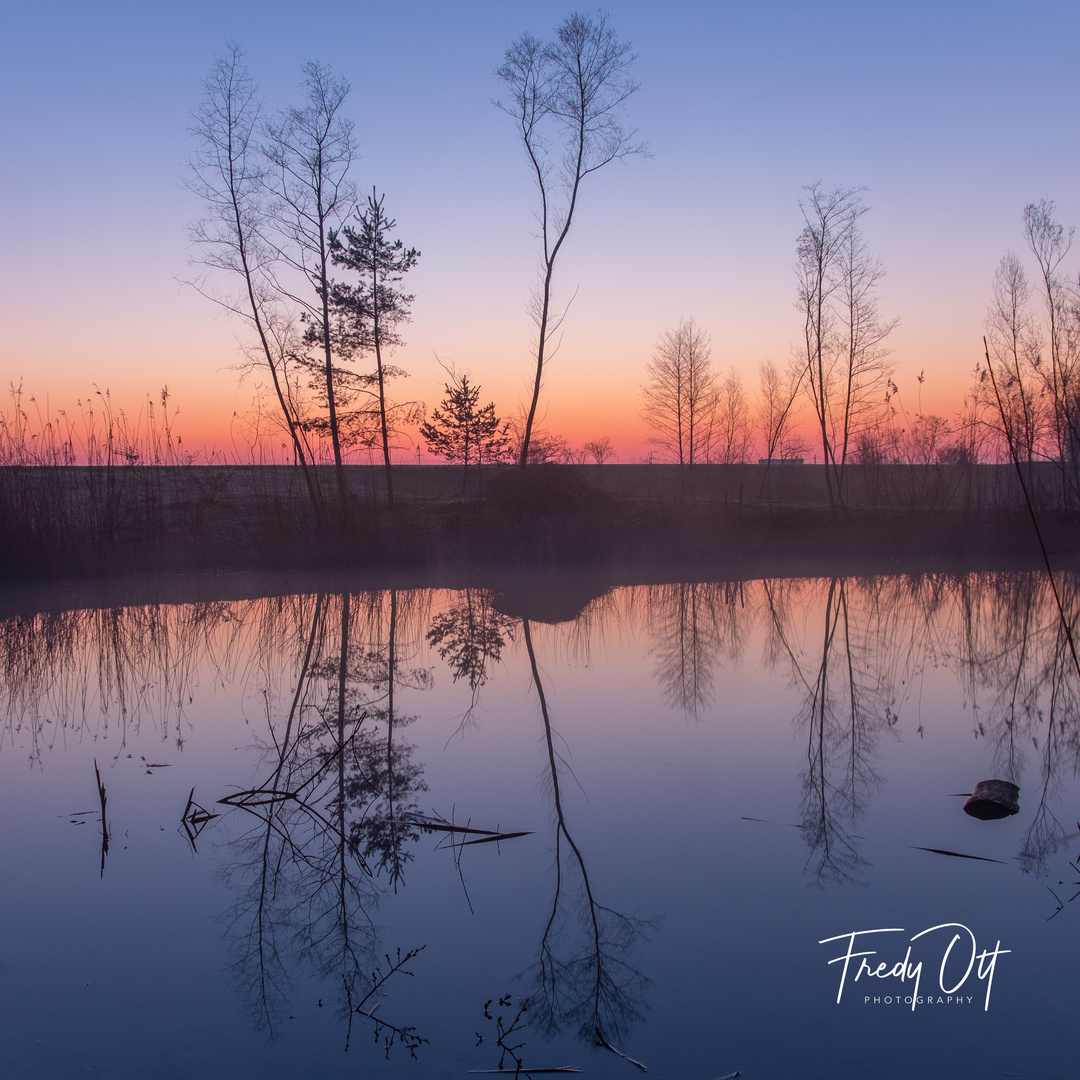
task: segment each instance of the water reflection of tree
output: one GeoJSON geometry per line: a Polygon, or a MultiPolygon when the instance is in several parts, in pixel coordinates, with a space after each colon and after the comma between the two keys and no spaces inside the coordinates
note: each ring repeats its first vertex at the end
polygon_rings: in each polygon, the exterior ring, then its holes
{"type": "Polygon", "coordinates": [[[786,655],[794,682],[803,689],[804,699],[795,721],[806,734],[806,767],[800,772],[803,786],[802,831],[812,853],[807,864],[813,883],[857,881],[865,864],[852,831],[882,783],[873,765],[878,736],[896,723],[894,690],[884,673],[891,665],[885,660],[896,643],[888,628],[889,613],[873,590],[855,591],[846,579],[829,579],[821,607],[822,622],[818,645],[813,648],[814,662],[805,662],[790,610],[794,589],[765,581],[764,591],[771,624],[769,640],[774,656],[786,655]],[[864,603],[859,608],[853,600],[852,593],[864,603]]]}
{"type": "Polygon", "coordinates": [[[427,641],[449,665],[454,681],[466,680],[472,695],[472,700],[462,719],[462,727],[467,725],[479,703],[480,690],[489,679],[492,667],[500,661],[502,650],[508,640],[512,640],[515,621],[497,610],[493,605],[491,593],[485,589],[466,589],[458,593],[447,609],[432,616],[426,635],[427,641]]]}
{"type": "MultiPolygon", "coordinates": [[[[305,967],[337,986],[338,1007],[351,1029],[355,1002],[363,1000],[377,962],[377,942],[370,914],[381,898],[376,875],[384,870],[396,889],[409,858],[407,846],[418,834],[406,821],[415,791],[423,790],[422,769],[411,760],[412,747],[400,740],[395,690],[405,683],[423,684],[401,665],[399,600],[395,593],[368,595],[356,605],[352,596],[316,597],[304,612],[306,630],[287,713],[276,717],[268,693],[268,739],[264,745],[269,778],[255,788],[226,797],[225,802],[254,816],[259,824],[229,844],[229,865],[224,875],[238,897],[229,917],[234,979],[256,1024],[273,1032],[274,1018],[281,1016],[292,988],[290,971],[305,967]]],[[[414,1050],[420,1041],[412,1029],[369,1018],[387,1048],[397,1041],[414,1050]]]]}
{"type": "Polygon", "coordinates": [[[656,658],[655,674],[662,697],[673,707],[696,720],[712,705],[715,687],[715,669],[721,657],[736,663],[743,651],[751,620],[746,610],[742,582],[682,583],[656,586],[646,589],[646,616],[655,641],[653,654],[656,658]]]}
{"type": "MultiPolygon", "coordinates": [[[[988,739],[994,749],[994,773],[1022,787],[1029,748],[1038,754],[1038,782],[1028,785],[1028,806],[1032,795],[1036,797],[1034,814],[1021,846],[1022,864],[1027,871],[1045,873],[1047,857],[1057,850],[1065,831],[1051,810],[1066,775],[1075,776],[1080,765],[1080,699],[1067,634],[1043,573],[969,574],[956,586],[961,628],[952,661],[962,674],[976,715],[975,737],[988,739]]],[[[1080,609],[1076,576],[1063,575],[1058,585],[1067,621],[1077,626],[1080,609]]]]}
{"type": "Polygon", "coordinates": [[[339,612],[340,653],[337,686],[330,678],[330,660],[324,656],[331,630],[327,598],[319,595],[308,617],[310,625],[290,707],[282,724],[268,705],[267,763],[274,766],[269,780],[250,791],[231,796],[232,802],[254,816],[260,824],[229,843],[225,879],[238,897],[228,916],[234,982],[255,1025],[273,1034],[275,1021],[283,1017],[292,989],[291,970],[304,962],[323,975],[340,970],[346,984],[358,982],[374,954],[374,933],[367,912],[377,898],[369,873],[350,838],[342,816],[346,801],[342,797],[347,745],[356,734],[361,718],[346,706],[345,673],[349,627],[349,597],[342,597],[339,612]]]}
{"type": "Polygon", "coordinates": [[[371,594],[365,607],[364,641],[355,671],[356,686],[350,691],[357,707],[361,707],[372,722],[360,735],[353,758],[353,771],[344,796],[359,815],[352,823],[355,842],[363,844],[364,857],[372,860],[377,873],[386,872],[396,892],[412,854],[408,847],[420,834],[411,817],[418,808],[414,797],[425,789],[422,766],[412,760],[415,746],[400,739],[400,732],[417,718],[400,712],[397,695],[400,689],[425,690],[432,686],[430,669],[407,666],[420,649],[416,634],[402,641],[402,624],[422,624],[417,602],[425,598],[419,593],[406,594],[404,614],[398,591],[390,590],[389,594],[371,594]]]}
{"type": "Polygon", "coordinates": [[[556,749],[549,708],[540,674],[529,619],[522,620],[522,627],[533,683],[538,696],[543,724],[547,764],[546,782],[550,787],[556,821],[555,850],[555,888],[551,910],[543,930],[535,972],[535,988],[530,1000],[530,1012],[541,1030],[549,1035],[571,1025],[583,1040],[620,1041],[643,1015],[643,999],[648,980],[632,963],[632,954],[651,924],[622,914],[598,901],[582,852],[569,830],[562,796],[561,771],[569,768],[556,749]]]}

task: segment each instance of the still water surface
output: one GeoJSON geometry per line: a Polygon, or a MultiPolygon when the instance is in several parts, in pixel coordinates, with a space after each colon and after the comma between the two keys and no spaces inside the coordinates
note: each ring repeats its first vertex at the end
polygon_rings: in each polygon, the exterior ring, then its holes
{"type": "MultiPolygon", "coordinates": [[[[11,1077],[429,1077],[577,1066],[587,1075],[684,1077],[1073,1077],[1080,1069],[1074,1022],[1080,1005],[1079,719],[1076,675],[1045,575],[1011,573],[956,576],[796,579],[625,587],[594,598],[561,598],[557,586],[491,590],[316,592],[241,600],[38,612],[0,621],[0,810],[6,833],[0,875],[0,1075],[11,1077]],[[989,822],[965,815],[961,795],[992,776],[1020,785],[1020,813],[989,822]]],[[[1077,609],[1077,581],[1062,578],[1066,607],[1077,609]]]]}

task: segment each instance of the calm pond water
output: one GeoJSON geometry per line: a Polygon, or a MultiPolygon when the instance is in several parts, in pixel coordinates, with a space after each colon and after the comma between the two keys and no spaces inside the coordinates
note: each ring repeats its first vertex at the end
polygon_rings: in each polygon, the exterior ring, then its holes
{"type": "MultiPolygon", "coordinates": [[[[1079,713],[1074,663],[1044,574],[787,579],[626,587],[596,597],[563,595],[557,585],[454,591],[313,592],[231,601],[57,610],[0,620],[0,813],[6,825],[0,906],[0,1075],[7,1077],[430,1077],[576,1066],[589,1075],[696,1078],[1076,1077],[1080,1067],[1074,1020],[1080,1010],[1079,713]],[[1020,813],[993,821],[965,815],[962,795],[991,777],[1019,784],[1020,813]]],[[[1064,605],[1077,613],[1077,580],[1062,576],[1064,605]]]]}

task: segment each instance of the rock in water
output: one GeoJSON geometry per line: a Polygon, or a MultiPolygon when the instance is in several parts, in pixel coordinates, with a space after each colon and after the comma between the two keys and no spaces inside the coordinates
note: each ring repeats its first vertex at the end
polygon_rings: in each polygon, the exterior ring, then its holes
{"type": "Polygon", "coordinates": [[[1011,782],[996,779],[977,782],[962,809],[968,814],[981,820],[993,820],[1016,814],[1019,810],[1018,796],[1020,788],[1011,782]]]}

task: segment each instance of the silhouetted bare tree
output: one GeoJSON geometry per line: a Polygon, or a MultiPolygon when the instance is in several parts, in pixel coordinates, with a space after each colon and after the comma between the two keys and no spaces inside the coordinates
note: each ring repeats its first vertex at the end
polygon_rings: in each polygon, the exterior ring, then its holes
{"type": "Polygon", "coordinates": [[[347,175],[355,149],[352,121],[341,115],[350,85],[327,66],[310,60],[304,67],[302,83],[307,99],[305,105],[286,108],[265,126],[265,153],[269,166],[265,183],[273,194],[269,212],[275,229],[267,235],[280,261],[289,267],[308,288],[301,292],[297,287],[288,291],[306,325],[305,341],[318,351],[320,359],[308,363],[320,373],[325,395],[341,512],[345,513],[346,493],[337,410],[330,303],[331,233],[351,214],[357,195],[347,175]]]}
{"type": "Polygon", "coordinates": [[[739,374],[735,369],[731,369],[726,377],[717,384],[714,432],[709,460],[722,464],[733,464],[745,462],[750,452],[752,439],[749,402],[739,374]]]}
{"type": "Polygon", "coordinates": [[[763,454],[766,464],[760,493],[764,494],[769,478],[769,471],[773,462],[802,456],[806,449],[801,437],[795,431],[799,396],[806,370],[798,361],[793,361],[783,373],[773,361],[766,361],[759,365],[759,391],[755,417],[755,425],[760,437],[763,454]]]}
{"type": "MultiPolygon", "coordinates": [[[[992,358],[1000,370],[998,385],[1008,414],[1006,418],[1019,457],[1030,464],[1043,449],[1043,440],[1046,433],[1045,397],[1041,381],[1031,377],[1040,353],[1038,336],[1030,308],[1030,287],[1021,259],[1010,251],[1002,259],[995,271],[993,286],[994,301],[988,311],[986,326],[992,358]]],[[[992,406],[991,415],[996,412],[996,399],[986,384],[983,403],[992,406]]]]}
{"type": "Polygon", "coordinates": [[[558,27],[555,38],[547,43],[525,32],[510,47],[496,73],[507,91],[507,99],[496,104],[515,120],[540,197],[538,215],[541,246],[540,281],[531,308],[537,327],[536,373],[518,460],[523,467],[528,462],[545,363],[550,357],[549,345],[565,314],[553,312],[552,281],[556,261],[572,226],[583,179],[613,161],[646,151],[645,144],[635,141],[635,130],[624,126],[624,103],[638,87],[629,74],[634,58],[629,44],[619,41],[602,11],[593,18],[574,11],[558,27]]]}
{"type": "Polygon", "coordinates": [[[1065,493],[1080,496],[1076,467],[1080,462],[1080,286],[1067,281],[1062,272],[1062,264],[1071,249],[1075,233],[1073,228],[1066,229],[1055,217],[1056,210],[1054,202],[1044,199],[1037,204],[1028,204],[1023,215],[1026,240],[1038,266],[1044,312],[1042,345],[1049,353],[1048,364],[1042,356],[1034,367],[1050,398],[1050,420],[1057,458],[1062,464],[1062,479],[1065,493]]]}
{"type": "Polygon", "coordinates": [[[891,371],[883,341],[898,323],[881,319],[876,291],[884,272],[878,259],[871,254],[859,230],[859,219],[870,209],[862,202],[862,188],[825,188],[820,181],[806,187],[808,198],[800,203],[805,225],[797,240],[798,309],[805,319],[801,360],[806,370],[806,386],[812,401],[819,430],[830,506],[843,499],[842,476],[857,429],[880,398],[882,403],[891,371]]]}
{"type": "Polygon", "coordinates": [[[267,162],[259,146],[262,104],[255,81],[245,66],[242,49],[230,42],[224,55],[218,58],[204,83],[202,99],[194,110],[191,131],[198,143],[188,160],[189,174],[186,186],[204,202],[209,216],[189,225],[189,236],[201,252],[198,261],[208,269],[223,270],[239,278],[239,291],[221,294],[204,282],[195,283],[201,292],[251,325],[256,335],[255,362],[268,373],[278,407],[290,439],[296,463],[301,467],[317,524],[324,516],[322,496],[312,466],[313,455],[304,430],[305,418],[289,368],[297,347],[290,314],[282,308],[284,294],[275,274],[276,254],[265,237],[270,224],[266,202],[267,162]]]}
{"type": "Polygon", "coordinates": [[[591,440],[584,444],[583,449],[586,455],[591,456],[596,464],[602,465],[613,456],[613,446],[611,438],[605,435],[597,439],[591,440]]]}
{"type": "Polygon", "coordinates": [[[660,447],[665,454],[680,465],[690,466],[708,461],[715,430],[717,405],[716,377],[711,367],[711,341],[709,335],[690,317],[679,321],[675,327],[662,333],[647,367],[648,381],[642,388],[645,400],[641,415],[655,432],[649,441],[660,447]]]}

